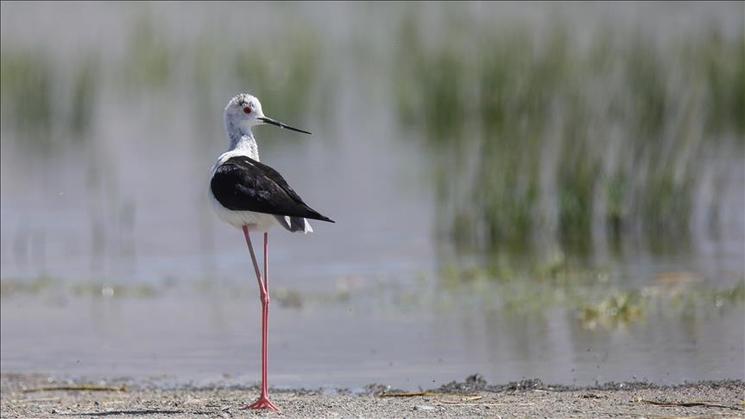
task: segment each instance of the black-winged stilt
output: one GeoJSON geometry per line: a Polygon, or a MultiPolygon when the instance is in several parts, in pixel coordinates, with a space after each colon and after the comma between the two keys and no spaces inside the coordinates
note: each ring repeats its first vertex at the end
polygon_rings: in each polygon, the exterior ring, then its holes
{"type": "Polygon", "coordinates": [[[308,219],[334,222],[308,206],[276,170],[259,162],[258,146],[251,127],[264,124],[269,124],[306,134],[310,132],[291,127],[265,116],[258,98],[248,94],[239,94],[230,100],[224,111],[225,128],[229,141],[229,150],[220,156],[213,168],[210,186],[210,197],[217,215],[224,221],[242,230],[247,244],[258,282],[262,307],[262,368],[261,391],[258,401],[244,408],[279,410],[269,399],[267,374],[268,362],[268,320],[270,300],[268,282],[268,229],[277,224],[292,232],[313,232],[308,219]],[[262,276],[250,238],[251,231],[264,233],[264,272],[262,276]]]}

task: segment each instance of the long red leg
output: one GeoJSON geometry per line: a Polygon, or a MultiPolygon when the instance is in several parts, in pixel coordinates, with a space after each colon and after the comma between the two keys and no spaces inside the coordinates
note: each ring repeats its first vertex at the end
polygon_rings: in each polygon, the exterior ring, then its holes
{"type": "Polygon", "coordinates": [[[265,294],[267,293],[264,282],[263,282],[260,270],[252,245],[249,233],[248,226],[242,226],[245,238],[249,251],[255,271],[261,295],[261,299],[263,303],[265,294]]]}
{"type": "Polygon", "coordinates": [[[247,226],[243,226],[243,230],[258,280],[261,297],[262,309],[262,380],[260,397],[257,401],[250,405],[242,407],[249,409],[264,409],[279,412],[279,408],[269,400],[268,389],[268,332],[269,306],[270,300],[268,286],[268,233],[264,233],[264,276],[263,281],[260,270],[251,242],[247,226]]]}
{"type": "Polygon", "coordinates": [[[268,281],[269,277],[268,272],[268,232],[264,232],[264,239],[263,253],[264,259],[264,287],[266,294],[266,304],[263,305],[262,328],[262,396],[265,396],[268,400],[268,334],[269,312],[269,301],[270,303],[268,281]]]}

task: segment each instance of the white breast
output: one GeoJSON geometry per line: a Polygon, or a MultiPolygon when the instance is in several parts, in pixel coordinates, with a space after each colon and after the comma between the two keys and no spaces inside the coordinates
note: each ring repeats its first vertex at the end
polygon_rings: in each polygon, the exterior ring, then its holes
{"type": "Polygon", "coordinates": [[[258,231],[265,232],[278,223],[274,215],[249,211],[237,211],[226,208],[216,200],[210,189],[209,193],[211,205],[217,216],[223,221],[239,229],[245,225],[249,226],[251,231],[258,231]]]}

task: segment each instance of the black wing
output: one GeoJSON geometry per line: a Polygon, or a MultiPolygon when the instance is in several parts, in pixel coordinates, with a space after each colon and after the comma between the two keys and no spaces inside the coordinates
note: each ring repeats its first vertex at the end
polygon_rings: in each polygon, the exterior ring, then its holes
{"type": "Polygon", "coordinates": [[[270,167],[245,156],[237,156],[229,159],[216,169],[211,181],[211,190],[218,202],[230,210],[249,211],[283,216],[298,217],[334,222],[311,208],[304,202],[277,171],[270,167]]]}

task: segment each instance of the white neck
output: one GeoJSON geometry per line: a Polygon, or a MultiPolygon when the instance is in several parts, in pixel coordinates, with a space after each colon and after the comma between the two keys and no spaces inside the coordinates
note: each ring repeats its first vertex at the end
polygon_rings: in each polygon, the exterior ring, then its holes
{"type": "Polygon", "coordinates": [[[226,131],[229,141],[229,151],[236,152],[233,154],[238,154],[245,155],[254,160],[259,161],[258,146],[250,127],[243,127],[239,124],[237,124],[230,120],[226,119],[225,123],[226,131]]]}

